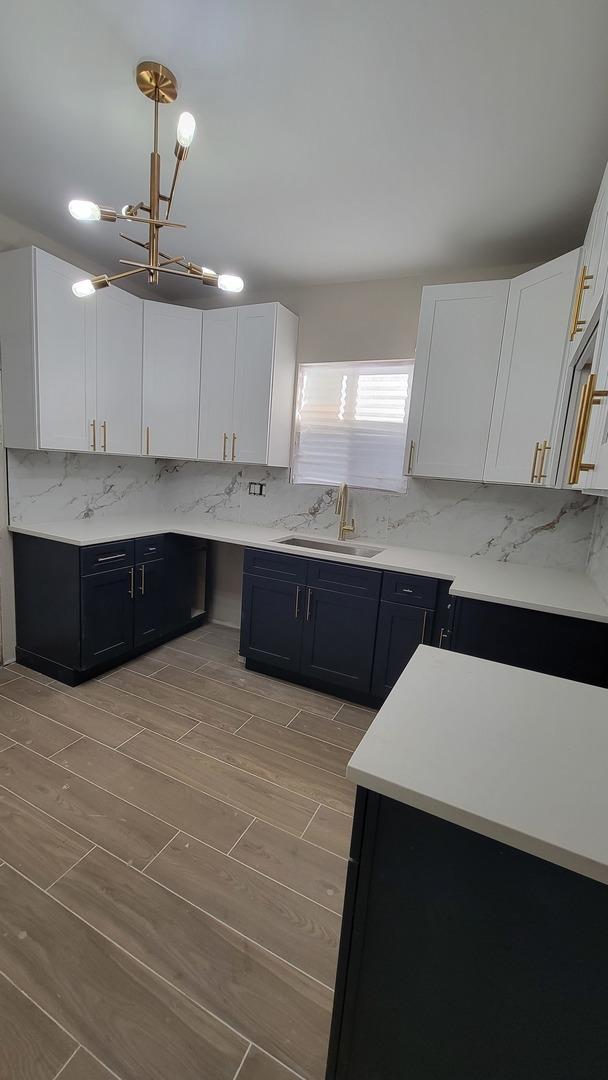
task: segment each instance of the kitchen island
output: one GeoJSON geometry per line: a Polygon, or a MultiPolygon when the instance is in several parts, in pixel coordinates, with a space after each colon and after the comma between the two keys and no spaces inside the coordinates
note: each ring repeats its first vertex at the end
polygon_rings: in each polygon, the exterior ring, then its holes
{"type": "Polygon", "coordinates": [[[327,1080],[382,1080],[390,1076],[432,1080],[598,1080],[608,1071],[608,829],[608,789],[604,780],[608,758],[608,690],[420,646],[352,758],[347,772],[358,786],[327,1080]]]}

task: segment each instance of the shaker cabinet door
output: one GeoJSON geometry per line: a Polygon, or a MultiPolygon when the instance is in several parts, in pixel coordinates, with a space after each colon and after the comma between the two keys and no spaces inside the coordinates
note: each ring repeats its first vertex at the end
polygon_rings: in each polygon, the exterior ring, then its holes
{"type": "Polygon", "coordinates": [[[566,372],[567,340],[580,248],[513,279],[510,289],[484,476],[484,481],[518,484],[550,484],[554,482],[560,446],[558,423],[562,390],[566,372]]]}
{"type": "Polygon", "coordinates": [[[38,378],[39,448],[54,450],[87,451],[93,448],[93,424],[96,414],[95,391],[95,352],[96,296],[79,300],[72,294],[72,286],[77,280],[87,278],[88,274],[40,250],[35,251],[36,282],[35,301],[38,378]]]}
{"type": "Polygon", "coordinates": [[[482,480],[509,285],[507,280],[426,287],[423,291],[407,437],[406,468],[414,476],[469,480],[482,480]]]}
{"type": "Polygon", "coordinates": [[[82,639],[81,668],[87,668],[117,658],[130,651],[133,645],[133,567],[102,572],[81,578],[81,625],[82,639]]]}
{"type": "Polygon", "coordinates": [[[303,611],[305,588],[290,581],[261,577],[245,573],[243,577],[241,632],[240,652],[248,659],[292,671],[298,671],[300,661],[303,611]]]}
{"type": "Polygon", "coordinates": [[[276,304],[249,305],[238,310],[234,403],[234,429],[235,437],[233,459],[242,462],[264,464],[268,461],[268,446],[269,434],[276,304]]]}
{"type": "Polygon", "coordinates": [[[143,335],[143,301],[118,288],[103,289],[97,296],[97,418],[96,449],[103,452],[136,456],[141,453],[143,335]]]}
{"type": "Polygon", "coordinates": [[[146,300],[144,304],[143,401],[143,424],[142,453],[160,457],[196,459],[198,450],[199,403],[201,356],[202,314],[200,310],[146,300]]]}
{"type": "Polygon", "coordinates": [[[322,589],[307,587],[305,609],[301,672],[308,677],[330,684],[345,687],[360,693],[368,693],[370,688],[378,608],[378,600],[369,597],[353,596],[322,589]]]}
{"type": "Polygon", "coordinates": [[[232,460],[233,432],[233,406],[237,329],[237,308],[207,310],[203,316],[203,334],[198,457],[203,460],[214,461],[232,460]]]}

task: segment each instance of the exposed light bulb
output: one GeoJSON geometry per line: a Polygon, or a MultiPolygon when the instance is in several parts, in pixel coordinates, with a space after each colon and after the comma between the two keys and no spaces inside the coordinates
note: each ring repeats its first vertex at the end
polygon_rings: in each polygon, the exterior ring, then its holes
{"type": "Polygon", "coordinates": [[[70,213],[76,220],[85,221],[99,221],[101,218],[101,208],[96,204],[90,201],[76,199],[69,202],[68,208],[70,213]]]}
{"type": "Polygon", "coordinates": [[[122,207],[122,208],[120,212],[122,216],[129,216],[130,213],[132,209],[132,205],[131,204],[127,204],[122,207]]]}
{"type": "Polygon", "coordinates": [[[75,296],[79,298],[84,298],[90,296],[95,292],[95,288],[92,279],[85,279],[72,284],[72,291],[75,296]]]}
{"type": "Polygon", "coordinates": [[[218,278],[218,287],[222,290],[232,292],[241,292],[244,286],[244,280],[237,275],[221,274],[218,278]]]}
{"type": "Polygon", "coordinates": [[[187,112],[183,112],[180,116],[178,122],[176,139],[180,146],[187,148],[191,145],[194,136],[196,125],[195,119],[191,113],[187,112]]]}
{"type": "Polygon", "coordinates": [[[201,269],[203,273],[204,274],[215,275],[217,276],[215,271],[210,268],[203,266],[201,269]]]}

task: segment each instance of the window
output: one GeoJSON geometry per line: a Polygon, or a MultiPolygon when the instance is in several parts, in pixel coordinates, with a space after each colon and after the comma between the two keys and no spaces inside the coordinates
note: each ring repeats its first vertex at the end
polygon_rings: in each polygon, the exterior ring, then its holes
{"type": "Polygon", "coordinates": [[[406,433],[414,361],[403,361],[305,364],[300,366],[296,410],[292,479],[294,483],[338,484],[345,481],[353,486],[398,491],[405,489],[403,470],[406,433]]]}

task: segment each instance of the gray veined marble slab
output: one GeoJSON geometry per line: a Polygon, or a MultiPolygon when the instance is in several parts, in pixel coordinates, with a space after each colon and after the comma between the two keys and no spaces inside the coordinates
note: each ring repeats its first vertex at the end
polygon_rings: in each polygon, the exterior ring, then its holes
{"type": "Polygon", "coordinates": [[[597,509],[589,559],[589,573],[604,599],[608,602],[608,499],[599,499],[597,509]]]}

